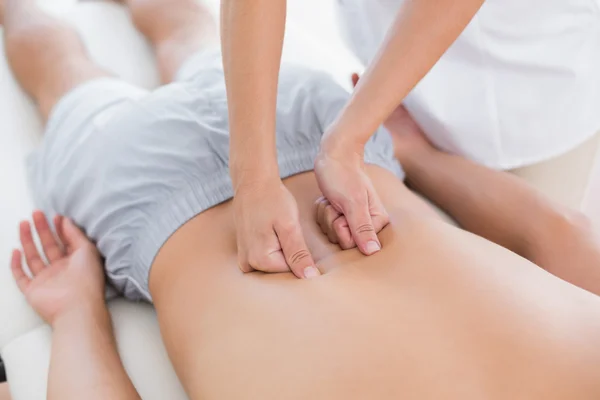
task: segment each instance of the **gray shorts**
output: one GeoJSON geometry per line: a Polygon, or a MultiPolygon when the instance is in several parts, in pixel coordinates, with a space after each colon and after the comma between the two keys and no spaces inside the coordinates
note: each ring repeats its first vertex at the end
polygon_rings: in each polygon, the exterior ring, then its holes
{"type": "MultiPolygon", "coordinates": [[[[130,299],[151,301],[148,285],[149,270],[160,248],[177,229],[199,213],[232,198],[233,194],[229,173],[229,132],[225,85],[219,52],[202,52],[191,58],[180,71],[177,82],[149,92],[117,79],[101,78],[81,85],[65,96],[52,111],[43,145],[29,159],[30,182],[36,205],[51,216],[58,213],[71,217],[98,246],[105,259],[108,279],[116,289],[130,299]]],[[[350,95],[323,72],[283,65],[281,73],[277,111],[277,143],[281,178],[312,170],[323,132],[341,110],[350,95]]],[[[391,138],[385,130],[379,129],[365,148],[365,161],[390,170],[402,177],[401,167],[394,159],[391,138]]]]}

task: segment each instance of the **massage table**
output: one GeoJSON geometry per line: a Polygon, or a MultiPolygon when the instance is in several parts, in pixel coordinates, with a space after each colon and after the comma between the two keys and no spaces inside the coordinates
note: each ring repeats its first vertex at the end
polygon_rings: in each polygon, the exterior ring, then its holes
{"type": "MultiPolygon", "coordinates": [[[[50,353],[51,330],[28,305],[14,283],[8,266],[11,249],[18,246],[17,226],[20,220],[28,218],[33,208],[27,185],[25,165],[26,156],[41,142],[42,124],[31,101],[21,91],[9,70],[0,43],[0,353],[5,362],[10,389],[14,400],[45,400],[50,353]]],[[[144,87],[151,88],[158,85],[158,76],[151,51],[144,39],[131,25],[126,11],[121,5],[105,2],[88,2],[76,4],[76,0],[40,0],[40,4],[51,13],[60,14],[77,27],[95,60],[122,78],[144,87]]],[[[129,302],[119,298],[108,301],[120,352],[125,368],[143,399],[170,400],[186,399],[185,393],[175,374],[161,340],[155,312],[149,304],[129,302]]],[[[339,82],[350,89],[349,77],[352,72],[362,70],[361,65],[345,50],[334,23],[334,0],[290,0],[289,5],[288,29],[284,53],[285,59],[328,71],[339,82]]],[[[519,170],[518,174],[559,202],[588,213],[596,222],[600,220],[600,144],[597,138],[586,143],[568,155],[544,164],[519,170]]],[[[211,0],[208,4],[216,14],[218,10],[218,0],[211,0]]]]}

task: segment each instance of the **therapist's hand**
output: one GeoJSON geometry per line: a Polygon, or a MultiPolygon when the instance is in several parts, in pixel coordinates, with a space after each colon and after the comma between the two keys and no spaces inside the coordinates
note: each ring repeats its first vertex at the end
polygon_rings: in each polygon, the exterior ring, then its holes
{"type": "MultiPolygon", "coordinates": [[[[353,148],[337,142],[336,134],[332,133],[323,140],[321,150],[315,162],[315,172],[319,186],[330,207],[327,216],[323,215],[321,219],[337,219],[338,223],[328,224],[320,224],[323,231],[334,242],[338,242],[342,248],[350,248],[356,245],[363,254],[370,255],[380,250],[381,245],[377,235],[389,222],[389,217],[379,198],[365,170],[362,148],[353,148]],[[331,232],[329,227],[335,231],[331,232]]],[[[328,207],[323,207],[324,214],[328,207]]]]}
{"type": "Polygon", "coordinates": [[[299,214],[297,204],[294,197],[278,178],[256,182],[248,182],[237,186],[233,202],[236,228],[239,267],[244,272],[250,272],[255,270],[270,273],[291,271],[299,278],[311,278],[320,275],[306,244],[299,220],[299,214]]]}

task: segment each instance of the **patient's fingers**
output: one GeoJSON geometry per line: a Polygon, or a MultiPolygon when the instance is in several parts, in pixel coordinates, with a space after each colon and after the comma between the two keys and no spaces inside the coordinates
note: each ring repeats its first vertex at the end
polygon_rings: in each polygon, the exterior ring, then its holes
{"type": "Polygon", "coordinates": [[[22,266],[21,256],[21,252],[15,249],[12,253],[11,262],[11,269],[12,273],[17,285],[21,292],[25,292],[30,282],[29,278],[24,272],[22,266]]]}
{"type": "Polygon", "coordinates": [[[64,220],[65,218],[61,215],[56,215],[54,218],[54,224],[56,232],[57,235],[65,250],[66,254],[70,254],[72,252],[72,248],[69,245],[67,241],[66,237],[64,233],[64,220]]]}
{"type": "Polygon", "coordinates": [[[68,245],[70,249],[78,248],[83,245],[89,241],[84,233],[75,224],[71,219],[63,217],[62,224],[62,231],[66,245],[68,245]]]}
{"type": "Polygon", "coordinates": [[[43,251],[49,263],[55,262],[63,257],[64,253],[53,234],[49,226],[46,218],[43,212],[39,211],[35,211],[33,214],[33,219],[35,227],[41,242],[43,251]]]}
{"type": "Polygon", "coordinates": [[[45,265],[39,254],[38,250],[34,242],[31,230],[31,227],[28,221],[23,221],[20,225],[20,239],[23,250],[27,264],[30,270],[34,276],[41,272],[44,269],[45,265]]]}

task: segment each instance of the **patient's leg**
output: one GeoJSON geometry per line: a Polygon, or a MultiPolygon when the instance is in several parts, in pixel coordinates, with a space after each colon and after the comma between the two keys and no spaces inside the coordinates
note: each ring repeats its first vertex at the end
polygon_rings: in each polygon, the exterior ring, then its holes
{"type": "Polygon", "coordinates": [[[396,126],[388,126],[395,132],[397,155],[406,171],[408,183],[449,213],[465,229],[499,244],[519,254],[559,277],[600,296],[600,245],[584,216],[553,203],[524,182],[511,174],[492,170],[459,157],[437,151],[424,140],[417,127],[404,122],[396,126]]]}
{"type": "Polygon", "coordinates": [[[167,83],[171,82],[182,65],[190,56],[203,49],[213,46],[217,43],[218,36],[215,22],[208,9],[195,0],[121,0],[129,7],[134,24],[148,39],[154,47],[162,82],[167,83]]]}
{"type": "Polygon", "coordinates": [[[36,101],[44,119],[47,119],[50,112],[59,99],[73,88],[89,80],[104,76],[109,74],[90,60],[76,31],[67,24],[58,19],[48,15],[37,7],[34,0],[0,0],[0,22],[3,22],[6,54],[13,73],[23,89],[36,101]]]}
{"type": "MultiPolygon", "coordinates": [[[[0,400],[9,400],[11,399],[8,387],[8,384],[4,383],[0,384],[0,400]]],[[[1,17],[1,7],[2,7],[0,3],[0,19],[1,17]]],[[[1,22],[1,18],[0,20],[1,22]]]]}

